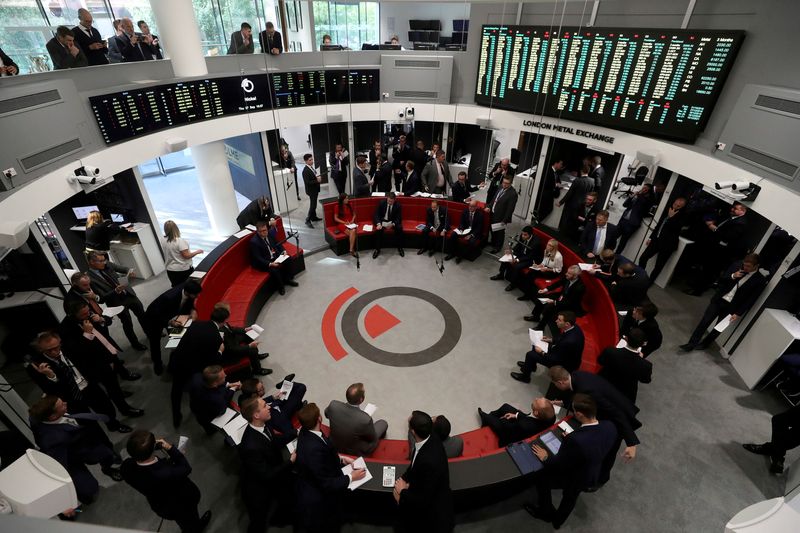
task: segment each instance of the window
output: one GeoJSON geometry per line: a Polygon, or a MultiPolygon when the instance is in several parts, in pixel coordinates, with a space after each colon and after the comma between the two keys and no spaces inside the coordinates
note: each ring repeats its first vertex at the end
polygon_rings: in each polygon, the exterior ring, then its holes
{"type": "Polygon", "coordinates": [[[3,22],[3,29],[0,33],[0,48],[18,65],[21,74],[35,72],[52,68],[46,48],[46,43],[53,35],[35,0],[3,0],[0,4],[0,18],[3,22]]]}
{"type": "Polygon", "coordinates": [[[354,50],[360,50],[364,43],[379,44],[379,7],[378,2],[348,2],[314,1],[314,20],[317,39],[321,44],[322,35],[329,34],[334,44],[339,44],[354,50]]]}

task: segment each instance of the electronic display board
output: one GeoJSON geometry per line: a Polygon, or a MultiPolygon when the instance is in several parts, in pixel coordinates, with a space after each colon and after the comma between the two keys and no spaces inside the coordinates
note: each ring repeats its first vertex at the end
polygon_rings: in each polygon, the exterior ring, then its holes
{"type": "Polygon", "coordinates": [[[705,126],[744,37],[744,31],[685,30],[618,28],[562,28],[555,31],[548,27],[483,25],[476,93],[476,104],[523,112],[552,116],[691,143],[705,126]]]}

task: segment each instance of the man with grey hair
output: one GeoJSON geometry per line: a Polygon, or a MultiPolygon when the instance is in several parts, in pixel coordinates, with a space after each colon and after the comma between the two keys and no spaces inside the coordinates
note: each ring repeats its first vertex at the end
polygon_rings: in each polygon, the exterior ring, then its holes
{"type": "Polygon", "coordinates": [[[545,324],[550,324],[555,339],[558,334],[554,326],[556,314],[562,311],[571,311],[577,316],[585,315],[582,303],[586,288],[581,279],[581,268],[577,265],[572,265],[567,270],[565,277],[553,284],[538,291],[538,295],[534,302],[534,307],[530,315],[524,317],[524,320],[532,322],[537,321],[539,322],[534,329],[541,330],[545,324]],[[542,302],[539,298],[547,300],[547,302],[542,302]],[[547,298],[552,294],[553,298],[547,298]]]}
{"type": "Polygon", "coordinates": [[[135,62],[144,61],[146,57],[144,49],[145,44],[140,40],[140,36],[135,32],[133,23],[130,18],[122,18],[120,25],[121,34],[118,38],[118,44],[120,48],[120,52],[123,57],[123,62],[135,62]]]}

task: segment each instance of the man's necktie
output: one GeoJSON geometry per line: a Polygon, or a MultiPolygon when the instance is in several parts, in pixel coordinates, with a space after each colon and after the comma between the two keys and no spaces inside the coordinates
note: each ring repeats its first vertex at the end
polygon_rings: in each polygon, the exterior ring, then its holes
{"type": "Polygon", "coordinates": [[[72,368],[71,364],[66,364],[60,359],[56,360],[50,360],[46,362],[52,366],[58,368],[68,381],[68,388],[73,400],[82,400],[82,393],[77,383],[75,374],[72,368]]]}
{"type": "Polygon", "coordinates": [[[601,235],[602,235],[602,231],[599,227],[598,229],[597,227],[595,240],[593,250],[594,254],[598,253],[598,249],[600,245],[601,235]]]}
{"type": "Polygon", "coordinates": [[[105,270],[101,270],[99,271],[102,277],[104,277],[113,288],[116,288],[119,284],[118,280],[114,277],[113,277],[105,270]]]}

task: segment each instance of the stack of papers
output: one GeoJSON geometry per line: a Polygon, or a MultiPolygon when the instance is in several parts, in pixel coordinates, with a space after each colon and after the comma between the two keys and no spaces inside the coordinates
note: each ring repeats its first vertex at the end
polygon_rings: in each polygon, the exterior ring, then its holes
{"type": "Polygon", "coordinates": [[[722,332],[730,325],[732,321],[731,322],[732,315],[729,314],[724,318],[718,322],[714,328],[714,330],[721,333],[722,332]]]}
{"type": "Polygon", "coordinates": [[[368,232],[372,232],[373,230],[373,225],[367,224],[366,223],[363,227],[363,231],[368,232]]]}
{"type": "Polygon", "coordinates": [[[355,229],[359,226],[357,224],[353,223],[349,224],[347,224],[344,226],[348,229],[355,229]]]}
{"type": "Polygon", "coordinates": [[[563,430],[566,434],[573,432],[573,428],[565,421],[562,420],[558,425],[559,428],[563,430]]]}
{"type": "Polygon", "coordinates": [[[283,254],[278,257],[275,261],[276,263],[280,264],[287,260],[290,256],[285,252],[283,254]]]}
{"type": "Polygon", "coordinates": [[[239,414],[231,408],[227,408],[225,412],[220,416],[212,420],[211,423],[215,426],[221,429],[230,421],[239,414]]]}
{"type": "Polygon", "coordinates": [[[238,239],[248,236],[252,234],[251,230],[247,229],[244,229],[232,235],[238,239]]]}
{"type": "Polygon", "coordinates": [[[616,348],[623,348],[627,347],[627,343],[625,339],[623,338],[621,339],[620,339],[616,346],[616,348]]]}
{"type": "Polygon", "coordinates": [[[539,331],[535,330],[529,328],[529,335],[531,342],[533,346],[538,347],[545,353],[547,353],[550,345],[542,340],[544,335],[543,331],[539,331]]]}
{"type": "Polygon", "coordinates": [[[194,270],[191,275],[190,273],[190,278],[195,279],[201,279],[205,276],[206,272],[204,271],[198,271],[194,270]]]}
{"type": "Polygon", "coordinates": [[[593,271],[594,269],[594,264],[592,263],[578,263],[578,265],[582,271],[593,271]]]}
{"type": "Polygon", "coordinates": [[[235,445],[240,444],[245,430],[249,423],[241,416],[237,412],[237,415],[221,428],[231,438],[235,445]]]}
{"type": "Polygon", "coordinates": [[[249,224],[244,227],[252,231],[256,231],[257,229],[254,225],[250,224],[249,224]]]}
{"type": "Polygon", "coordinates": [[[446,197],[442,194],[431,194],[430,197],[433,198],[438,199],[442,199],[446,197]]]}
{"type": "Polygon", "coordinates": [[[385,193],[383,192],[374,192],[370,194],[372,195],[370,196],[375,197],[385,197],[385,193]]]}
{"type": "Polygon", "coordinates": [[[502,222],[497,222],[499,223],[495,223],[491,224],[491,230],[493,231],[497,231],[504,230],[506,226],[506,224],[502,222]]]}
{"type": "Polygon", "coordinates": [[[468,235],[470,233],[471,229],[472,228],[467,228],[463,230],[459,229],[455,229],[454,232],[455,233],[460,236],[468,235]]]}
{"type": "Polygon", "coordinates": [[[293,382],[284,380],[281,387],[280,392],[280,399],[284,400],[288,398],[293,388],[293,382]]]}
{"type": "Polygon", "coordinates": [[[126,308],[123,306],[117,306],[113,307],[104,307],[103,310],[102,315],[106,317],[113,317],[117,315],[122,312],[126,308]]]}
{"type": "Polygon", "coordinates": [[[353,463],[342,468],[343,474],[348,475],[355,469],[365,469],[366,473],[365,477],[360,480],[356,481],[351,481],[348,487],[349,490],[354,490],[367,482],[373,478],[370,472],[367,468],[363,457],[358,457],[353,463]]]}
{"type": "Polygon", "coordinates": [[[259,337],[262,332],[264,331],[263,328],[256,324],[254,324],[250,326],[251,329],[246,333],[248,337],[254,340],[259,337]]]}
{"type": "Polygon", "coordinates": [[[419,196],[424,198],[428,198],[432,196],[430,193],[426,192],[421,192],[420,191],[419,196]]]}
{"type": "Polygon", "coordinates": [[[499,258],[499,262],[510,263],[515,259],[516,259],[513,254],[506,254],[499,258]]]}
{"type": "Polygon", "coordinates": [[[393,226],[393,222],[389,221],[383,221],[382,220],[381,225],[384,228],[391,227],[393,226]]]}
{"type": "Polygon", "coordinates": [[[368,403],[362,407],[362,410],[366,413],[371,417],[372,417],[377,409],[377,406],[371,403],[368,403]]]}
{"type": "Polygon", "coordinates": [[[545,305],[550,303],[554,301],[553,300],[548,298],[538,298],[539,301],[545,305]]]}

